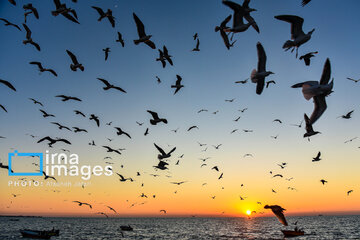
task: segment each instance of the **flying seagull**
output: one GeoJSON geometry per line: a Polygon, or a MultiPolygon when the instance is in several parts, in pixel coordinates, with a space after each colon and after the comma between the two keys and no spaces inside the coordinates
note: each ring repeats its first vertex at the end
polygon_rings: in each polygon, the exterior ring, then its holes
{"type": "Polygon", "coordinates": [[[248,2],[250,1],[244,1],[244,2],[243,6],[240,5],[231,1],[222,1],[222,3],[230,8],[234,11],[233,22],[233,27],[225,30],[227,32],[231,32],[235,33],[242,32],[246,31],[252,24],[254,28],[259,33],[259,29],[256,23],[252,17],[250,16],[250,12],[255,11],[257,10],[253,9],[252,9],[248,7],[248,2]],[[248,22],[249,23],[244,24],[243,18],[245,18],[248,22]]]}
{"type": "Polygon", "coordinates": [[[125,45],[124,40],[121,33],[119,32],[117,32],[118,38],[117,40],[116,38],[116,42],[119,42],[122,46],[123,48],[125,45]]]}
{"type": "Polygon", "coordinates": [[[35,19],[39,19],[39,15],[37,10],[30,2],[29,4],[23,5],[23,8],[25,11],[28,10],[30,11],[25,13],[27,15],[32,13],[37,18],[35,19]]]}
{"type": "Polygon", "coordinates": [[[4,22],[5,26],[12,26],[16,28],[20,31],[21,31],[21,29],[18,25],[14,24],[3,18],[0,18],[0,20],[4,22]]]}
{"type": "Polygon", "coordinates": [[[288,226],[288,224],[285,217],[283,213],[286,209],[285,209],[278,205],[265,205],[264,208],[267,209],[271,209],[274,214],[275,214],[278,219],[283,225],[288,226]]]}
{"type": "Polygon", "coordinates": [[[117,133],[118,137],[120,135],[126,135],[127,137],[131,139],[131,137],[128,133],[124,131],[120,128],[119,127],[115,127],[116,131],[117,129],[117,133]]]}
{"type": "Polygon", "coordinates": [[[89,120],[94,120],[96,123],[99,128],[100,126],[100,121],[98,117],[99,116],[97,116],[93,114],[91,114],[89,120]]]}
{"type": "Polygon", "coordinates": [[[23,24],[23,26],[26,31],[26,40],[23,40],[23,43],[24,45],[29,44],[33,45],[38,51],[40,51],[40,47],[38,43],[34,42],[32,38],[31,37],[32,33],[31,31],[26,24],[23,24]]]}
{"type": "Polygon", "coordinates": [[[222,21],[220,25],[221,26],[216,26],[215,28],[215,32],[221,31],[220,32],[220,34],[223,40],[225,45],[228,50],[230,49],[230,44],[229,39],[227,33],[223,30],[230,28],[225,25],[231,20],[232,15],[230,15],[222,21]]]}
{"type": "Polygon", "coordinates": [[[54,5],[55,3],[56,10],[51,12],[53,16],[57,16],[60,14],[62,15],[69,20],[78,24],[80,24],[77,19],[77,14],[75,10],[70,8],[67,8],[66,5],[61,3],[60,0],[54,0],[54,5]]]}
{"type": "Polygon", "coordinates": [[[102,78],[96,78],[100,81],[102,82],[107,86],[103,87],[104,90],[115,89],[120,91],[124,93],[126,93],[126,91],[125,90],[121,88],[111,84],[106,80],[102,78]]]}
{"type": "Polygon", "coordinates": [[[103,50],[105,54],[105,62],[108,58],[109,54],[109,52],[111,52],[109,47],[106,48],[101,50],[103,50]]]}
{"type": "Polygon", "coordinates": [[[155,49],[157,49],[156,48],[155,44],[149,39],[153,36],[152,35],[148,35],[145,33],[145,29],[144,25],[140,19],[139,19],[135,13],[133,13],[133,17],[136,24],[137,29],[139,38],[140,39],[134,40],[135,45],[137,45],[142,42],[143,42],[149,46],[150,48],[155,49]]]}
{"type": "Polygon", "coordinates": [[[79,206],[85,205],[89,206],[90,209],[92,209],[92,205],[89,204],[84,202],[77,201],[73,201],[73,202],[78,203],[79,206]]]}
{"type": "Polygon", "coordinates": [[[91,7],[96,10],[100,16],[99,15],[98,21],[100,21],[105,18],[109,18],[108,19],[110,23],[113,28],[115,27],[115,19],[112,14],[112,10],[110,9],[107,10],[107,12],[104,12],[101,8],[94,6],[91,7]]]}
{"type": "Polygon", "coordinates": [[[44,114],[43,115],[44,118],[49,117],[55,117],[55,115],[51,114],[49,114],[45,111],[41,109],[39,111],[44,114]]]}
{"type": "Polygon", "coordinates": [[[30,61],[30,64],[35,65],[37,66],[40,72],[41,73],[47,71],[51,73],[56,77],[58,76],[56,72],[52,69],[44,68],[43,67],[41,63],[36,61],[32,61],[31,63],[30,61]]]}
{"type": "Polygon", "coordinates": [[[160,153],[159,155],[158,153],[158,159],[160,160],[165,159],[171,157],[171,153],[173,153],[176,149],[176,147],[174,147],[171,151],[170,150],[167,154],[164,150],[154,143],[154,145],[160,153]]]}
{"type": "Polygon", "coordinates": [[[320,155],[321,157],[321,152],[319,151],[316,157],[313,158],[312,162],[320,161],[321,160],[320,155]]]}
{"type": "Polygon", "coordinates": [[[199,37],[197,40],[196,47],[191,50],[196,52],[200,51],[199,47],[200,43],[199,37]]]}
{"type": "Polygon", "coordinates": [[[76,97],[69,96],[63,95],[58,95],[54,97],[62,98],[61,102],[62,101],[65,102],[71,100],[78,101],[82,101],[82,100],[76,97]]]}
{"type": "Polygon", "coordinates": [[[320,82],[314,81],[308,81],[296,84],[291,87],[294,88],[301,88],[305,99],[309,101],[312,97],[314,101],[314,110],[310,118],[310,124],[315,123],[321,116],[324,112],[326,110],[327,106],[325,98],[332,92],[333,84],[333,80],[329,83],[330,78],[331,74],[331,68],[330,61],[331,60],[327,59],[324,66],[320,82]]]}
{"type": "Polygon", "coordinates": [[[306,137],[310,137],[319,133],[321,132],[315,131],[314,131],[311,123],[310,120],[306,114],[304,114],[304,119],[306,124],[305,129],[306,129],[306,133],[302,136],[305,138],[306,137]]]}
{"type": "Polygon", "coordinates": [[[352,111],[351,111],[344,115],[338,117],[340,117],[344,119],[350,119],[352,114],[354,111],[353,109],[352,111]]]}
{"type": "Polygon", "coordinates": [[[78,62],[78,61],[76,57],[71,51],[67,50],[66,51],[67,53],[70,57],[72,61],[72,64],[70,64],[70,69],[73,71],[77,71],[78,67],[81,71],[84,71],[84,66],[78,62]]]}
{"type": "Polygon", "coordinates": [[[58,142],[63,142],[70,145],[72,144],[68,141],[69,140],[63,139],[58,138],[54,139],[48,136],[46,137],[45,137],[39,140],[37,143],[40,143],[46,140],[49,141],[48,146],[51,147],[52,147],[52,145],[58,142]]]}
{"type": "Polygon", "coordinates": [[[251,80],[252,82],[257,84],[256,91],[256,92],[259,96],[262,92],[264,88],[265,82],[265,77],[269,76],[270,74],[274,74],[274,73],[270,71],[266,71],[266,61],[267,59],[265,51],[261,43],[259,42],[257,43],[258,63],[257,70],[255,69],[252,71],[251,76],[251,80]]]}
{"type": "Polygon", "coordinates": [[[177,75],[176,74],[177,79],[175,85],[171,85],[171,88],[175,88],[176,89],[174,93],[174,95],[182,88],[185,86],[181,84],[182,78],[181,76],[177,75]]]}
{"type": "Polygon", "coordinates": [[[314,29],[313,29],[306,34],[304,33],[302,28],[303,26],[304,19],[298,16],[292,15],[280,15],[273,17],[279,20],[287,22],[291,24],[291,38],[293,41],[289,40],[284,43],[283,47],[286,51],[292,48],[292,53],[296,47],[296,58],[298,55],[298,48],[302,45],[310,40],[312,33],[316,30],[314,29]]]}
{"type": "Polygon", "coordinates": [[[302,0],[302,4],[301,2],[302,7],[303,7],[308,4],[311,0],[302,0]]]}
{"type": "Polygon", "coordinates": [[[151,126],[152,125],[156,125],[161,122],[165,123],[166,124],[168,123],[167,119],[163,118],[159,118],[158,114],[155,112],[148,110],[146,111],[151,114],[153,119],[150,119],[151,126]]]}
{"type": "Polygon", "coordinates": [[[316,51],[314,52],[310,52],[304,55],[300,56],[299,60],[304,60],[306,66],[310,66],[310,59],[315,56],[315,54],[319,53],[316,51]]]}

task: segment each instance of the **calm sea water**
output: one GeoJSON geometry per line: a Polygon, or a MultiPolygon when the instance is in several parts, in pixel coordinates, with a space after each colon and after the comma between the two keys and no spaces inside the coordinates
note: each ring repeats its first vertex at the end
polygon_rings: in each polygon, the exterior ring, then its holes
{"type": "MultiPolygon", "coordinates": [[[[25,228],[44,230],[48,230],[54,227],[60,230],[60,236],[50,238],[54,239],[84,240],[123,239],[169,239],[173,240],[192,239],[204,239],[208,240],[215,239],[284,239],[280,230],[286,228],[281,226],[275,217],[253,218],[252,219],[240,218],[130,218],[22,218],[18,221],[12,221],[7,217],[0,217],[0,240],[13,239],[23,239],[18,230],[25,228]],[[130,224],[134,228],[134,232],[124,232],[123,238],[118,226],[130,224]]],[[[291,223],[298,221],[298,226],[303,228],[307,232],[305,236],[294,238],[298,239],[360,239],[360,216],[307,216],[305,217],[288,217],[288,222],[291,223]]]]}

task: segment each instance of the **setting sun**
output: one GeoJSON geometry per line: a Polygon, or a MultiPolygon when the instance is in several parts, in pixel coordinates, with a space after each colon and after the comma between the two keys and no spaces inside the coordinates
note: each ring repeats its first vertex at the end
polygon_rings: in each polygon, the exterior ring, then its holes
{"type": "Polygon", "coordinates": [[[249,210],[247,210],[246,213],[249,217],[251,215],[251,211],[249,210]]]}

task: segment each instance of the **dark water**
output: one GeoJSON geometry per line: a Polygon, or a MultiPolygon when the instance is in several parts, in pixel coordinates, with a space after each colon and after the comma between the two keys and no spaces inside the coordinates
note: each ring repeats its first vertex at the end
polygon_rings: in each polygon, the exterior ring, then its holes
{"type": "MultiPolygon", "coordinates": [[[[173,240],[194,239],[284,239],[280,230],[284,229],[274,217],[268,218],[255,218],[251,219],[241,218],[108,218],[19,218],[19,221],[12,221],[7,217],[0,217],[0,240],[13,239],[23,239],[19,233],[19,229],[26,228],[44,230],[49,230],[53,227],[60,230],[60,236],[50,238],[52,239],[87,240],[98,239],[169,239],[173,240]],[[130,224],[134,228],[134,232],[124,232],[123,238],[118,226],[130,224]]],[[[305,230],[306,235],[301,237],[291,238],[295,239],[360,239],[360,216],[307,216],[305,217],[288,217],[288,220],[291,224],[298,220],[298,225],[305,230]]]]}

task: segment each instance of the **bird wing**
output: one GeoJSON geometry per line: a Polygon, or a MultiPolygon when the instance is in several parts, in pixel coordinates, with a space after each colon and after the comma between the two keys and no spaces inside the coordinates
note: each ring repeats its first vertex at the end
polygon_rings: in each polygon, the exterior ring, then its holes
{"type": "Polygon", "coordinates": [[[310,124],[310,120],[309,118],[305,113],[304,115],[304,119],[306,124],[305,128],[307,133],[308,132],[313,132],[313,128],[311,122],[310,124]]]}
{"type": "Polygon", "coordinates": [[[72,61],[74,64],[78,64],[78,61],[76,57],[73,53],[68,50],[66,50],[67,54],[69,55],[72,60],[72,61]]]}
{"type": "Polygon", "coordinates": [[[71,144],[68,140],[64,139],[57,139],[57,141],[59,141],[63,142],[67,144],[70,144],[71,146],[71,144]]]}
{"type": "Polygon", "coordinates": [[[101,16],[105,15],[104,11],[100,8],[95,6],[92,6],[92,8],[96,10],[99,14],[101,16]]]}
{"type": "Polygon", "coordinates": [[[39,69],[43,69],[42,64],[40,62],[32,61],[33,62],[29,62],[29,64],[36,65],[37,65],[39,69]]]}
{"type": "Polygon", "coordinates": [[[156,47],[155,43],[150,40],[146,40],[148,41],[145,41],[145,45],[146,44],[153,49],[156,49],[156,47]]]}
{"type": "Polygon", "coordinates": [[[146,36],[144,24],[142,22],[137,16],[134,12],[133,15],[133,17],[135,21],[137,28],[138,34],[140,38],[143,37],[145,37],[146,36]]]}
{"type": "Polygon", "coordinates": [[[303,7],[311,1],[312,0],[302,0],[302,5],[303,7]]]}
{"type": "Polygon", "coordinates": [[[176,150],[176,147],[175,147],[168,153],[169,155],[176,150]]]}
{"type": "Polygon", "coordinates": [[[127,93],[125,90],[117,86],[113,86],[113,88],[125,93],[127,93]]]}
{"type": "Polygon", "coordinates": [[[176,81],[176,85],[181,85],[181,83],[182,77],[180,75],[176,75],[177,79],[176,81]]]}
{"type": "Polygon", "coordinates": [[[52,139],[48,136],[46,137],[45,137],[39,140],[37,143],[39,143],[46,140],[52,141],[52,139]]]}
{"type": "MultiPolygon", "coordinates": [[[[62,13],[63,16],[69,20],[76,23],[81,24],[77,21],[76,17],[71,16],[69,13],[65,12],[66,13],[62,13]]],[[[72,13],[73,11],[74,16],[76,16],[76,13],[73,9],[72,13]]]]}
{"type": "Polygon", "coordinates": [[[325,63],[324,66],[322,74],[320,81],[321,86],[322,85],[325,85],[329,83],[330,78],[331,74],[331,66],[329,58],[327,58],[325,63]]]}
{"type": "Polygon", "coordinates": [[[266,61],[267,59],[265,51],[261,43],[259,41],[257,44],[258,61],[258,72],[262,72],[266,71],[266,61]]]}
{"type": "Polygon", "coordinates": [[[113,28],[115,27],[115,20],[113,16],[109,16],[107,17],[113,28]]]}
{"type": "Polygon", "coordinates": [[[15,87],[9,82],[5,80],[0,79],[0,83],[1,83],[5,85],[11,89],[15,91],[16,91],[15,87]]]}
{"type": "Polygon", "coordinates": [[[26,31],[26,37],[27,39],[31,38],[31,31],[26,24],[22,24],[24,28],[26,31]]]}
{"type": "Polygon", "coordinates": [[[154,143],[155,146],[162,155],[166,155],[166,154],[163,149],[158,146],[154,143]]]}
{"type": "Polygon", "coordinates": [[[6,112],[7,112],[6,108],[4,106],[0,104],[0,107],[6,112]]]}
{"type": "Polygon", "coordinates": [[[260,32],[259,28],[257,24],[252,16],[249,15],[251,14],[248,14],[244,15],[244,18],[250,23],[252,23],[252,26],[259,34],[260,32]]]}
{"type": "Polygon", "coordinates": [[[314,110],[311,116],[310,117],[310,124],[314,124],[321,116],[325,111],[327,107],[326,100],[324,95],[318,95],[320,96],[315,96],[313,97],[314,101],[314,110]]]}
{"type": "Polygon", "coordinates": [[[54,3],[56,7],[56,9],[59,9],[61,6],[60,0],[53,0],[54,3]]]}
{"type": "Polygon", "coordinates": [[[158,114],[156,112],[150,111],[148,110],[147,112],[151,114],[154,119],[159,119],[158,114]]]}
{"type": "Polygon", "coordinates": [[[301,35],[304,35],[302,28],[304,20],[304,19],[298,16],[292,15],[278,15],[280,16],[275,16],[276,19],[281,20],[287,22],[291,24],[291,38],[294,39],[301,35]]]}
{"type": "Polygon", "coordinates": [[[234,12],[233,23],[233,27],[244,24],[243,23],[243,17],[245,13],[242,6],[238,4],[231,1],[223,1],[222,3],[227,6],[231,8],[234,12]]]}
{"type": "Polygon", "coordinates": [[[37,43],[32,41],[32,42],[29,43],[32,44],[34,47],[35,45],[35,47],[39,52],[41,50],[40,45],[37,43]]]}
{"type": "Polygon", "coordinates": [[[284,209],[280,207],[278,208],[280,209],[272,209],[273,212],[281,223],[285,226],[288,226],[288,224],[284,215],[283,212],[284,209]]]}
{"type": "Polygon", "coordinates": [[[230,49],[230,43],[228,37],[228,35],[222,30],[220,30],[220,34],[227,49],[230,49]]]}
{"type": "Polygon", "coordinates": [[[52,69],[47,69],[47,71],[48,71],[53,74],[53,75],[57,77],[58,76],[56,72],[52,69]]]}

